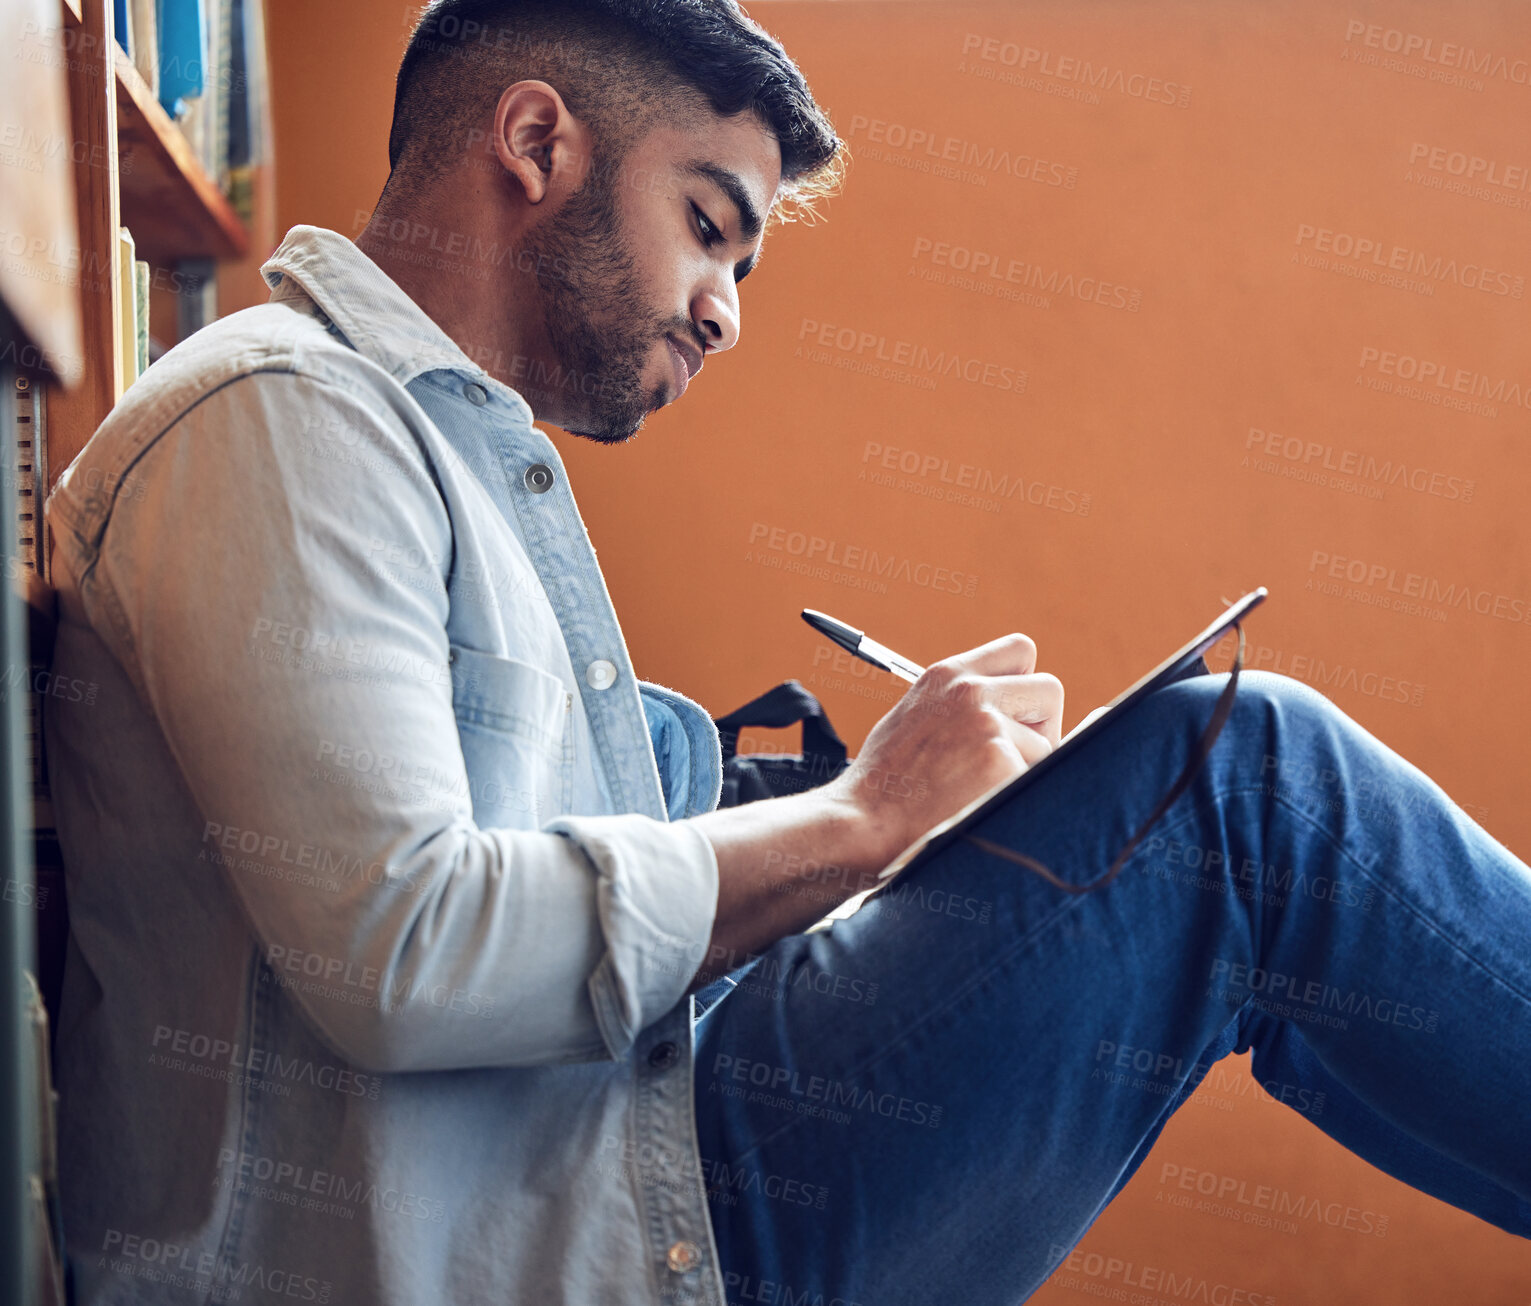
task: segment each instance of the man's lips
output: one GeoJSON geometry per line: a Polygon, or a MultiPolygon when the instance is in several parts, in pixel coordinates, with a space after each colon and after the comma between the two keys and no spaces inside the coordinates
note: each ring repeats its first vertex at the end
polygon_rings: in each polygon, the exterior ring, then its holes
{"type": "Polygon", "coordinates": [[[676,378],[676,389],[673,402],[683,396],[692,375],[701,370],[702,362],[701,358],[685,350],[671,337],[666,336],[665,340],[674,358],[676,378]]]}

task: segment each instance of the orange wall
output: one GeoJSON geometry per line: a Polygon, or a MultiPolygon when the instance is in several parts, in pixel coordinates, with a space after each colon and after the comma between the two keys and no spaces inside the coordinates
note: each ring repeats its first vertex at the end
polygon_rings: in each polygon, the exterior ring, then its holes
{"type": "MultiPolygon", "coordinates": [[[[743,341],[629,446],[608,450],[558,436],[641,674],[686,690],[719,714],[790,675],[816,689],[853,748],[898,692],[889,679],[834,665],[795,613],[814,605],[865,627],[912,658],[929,661],[1012,628],[1029,632],[1069,689],[1070,724],[1210,618],[1220,599],[1265,583],[1273,597],[1249,624],[1251,662],[1313,679],[1368,729],[1423,767],[1509,847],[1531,852],[1531,816],[1521,798],[1531,625],[1501,615],[1531,612],[1531,558],[1519,500],[1531,469],[1531,407],[1502,399],[1479,412],[1451,406],[1452,390],[1406,386],[1398,374],[1421,361],[1531,393],[1524,277],[1531,273],[1531,154],[1524,132],[1531,11],[1514,0],[1475,3],[1160,3],[789,3],[754,9],[797,57],[856,155],[848,186],[822,227],[777,231],[743,294],[743,341]],[[1506,57],[1467,85],[1440,79],[1441,65],[1367,46],[1366,24],[1506,57]],[[912,579],[874,584],[852,566],[798,571],[794,534],[907,559],[912,579]],[[935,265],[944,258],[1108,283],[1103,304],[1076,298],[935,265]],[[1443,274],[1411,287],[1385,279],[1394,247],[1421,254],[1443,274]],[[1122,71],[1122,85],[1077,97],[1067,59],[1122,71]],[[1322,471],[1368,459],[1409,468],[1412,485],[1322,471]],[[1395,605],[1424,585],[1470,593],[1486,612],[1435,602],[1395,605]],[[1494,161],[1494,180],[1463,194],[1448,158],[1494,161]],[[973,360],[967,378],[931,369],[935,355],[973,360]],[[1490,292],[1462,285],[1466,265],[1494,269],[1490,292]],[[1385,265],[1334,251],[1372,240],[1385,265]],[[960,160],[956,176],[937,168],[949,138],[960,160]],[[981,503],[945,497],[976,480],[981,503]],[[925,354],[903,370],[875,358],[925,354]]],[[[1247,1064],[1227,1061],[1173,1124],[1083,1248],[1250,1289],[1288,1303],[1436,1303],[1523,1306],[1531,1299],[1531,1247],[1383,1177],[1283,1108],[1247,1093],[1247,1064]],[[1287,1233],[1166,1205],[1165,1162],[1387,1216],[1385,1237],[1306,1221],[1287,1233]]],[[[409,8],[333,0],[320,26],[301,0],[271,0],[280,218],[354,233],[383,183],[392,82],[409,8]]],[[[1075,1303],[1104,1281],[1055,1282],[1036,1301],[1075,1303]]]]}

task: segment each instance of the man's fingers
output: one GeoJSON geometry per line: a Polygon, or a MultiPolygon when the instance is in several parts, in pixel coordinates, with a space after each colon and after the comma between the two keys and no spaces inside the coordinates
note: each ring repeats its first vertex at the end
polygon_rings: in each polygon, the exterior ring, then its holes
{"type": "Polygon", "coordinates": [[[1025,675],[1035,671],[1037,653],[1036,644],[1026,635],[1016,632],[1004,636],[944,660],[963,672],[991,676],[1025,675]]]}
{"type": "Polygon", "coordinates": [[[1017,723],[1007,719],[1003,727],[1028,767],[1035,765],[1052,752],[1056,746],[1056,739],[1045,735],[1038,729],[1028,725],[1017,723]]]}
{"type": "MultiPolygon", "coordinates": [[[[1045,673],[987,675],[963,669],[960,658],[953,658],[933,665],[922,679],[919,694],[913,697],[920,707],[942,713],[963,710],[971,712],[993,712],[1043,738],[1052,748],[1060,742],[1064,695],[1063,685],[1056,676],[1045,673]]],[[[1011,647],[1010,656],[1026,651],[1011,647]]]]}
{"type": "Polygon", "coordinates": [[[1064,687],[1057,677],[1046,673],[1034,673],[1028,675],[995,677],[980,682],[986,701],[1008,719],[1038,735],[1048,742],[1048,752],[1060,742],[1064,699],[1064,687]]]}

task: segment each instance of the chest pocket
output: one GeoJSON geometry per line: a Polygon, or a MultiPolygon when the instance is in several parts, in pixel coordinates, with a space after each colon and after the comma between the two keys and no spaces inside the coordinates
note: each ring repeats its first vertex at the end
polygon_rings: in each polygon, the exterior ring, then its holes
{"type": "Polygon", "coordinates": [[[484,828],[536,829],[571,807],[574,763],[571,696],[559,678],[528,663],[452,644],[450,648],[454,712],[467,771],[475,823],[484,828]]]}

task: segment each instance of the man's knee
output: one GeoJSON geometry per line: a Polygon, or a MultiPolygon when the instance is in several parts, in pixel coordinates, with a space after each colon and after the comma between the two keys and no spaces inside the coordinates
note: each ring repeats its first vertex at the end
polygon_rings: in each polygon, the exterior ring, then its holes
{"type": "MultiPolygon", "coordinates": [[[[1265,670],[1247,669],[1240,673],[1235,698],[1249,704],[1276,705],[1302,711],[1333,709],[1333,703],[1307,683],[1280,673],[1265,670]]],[[[1185,677],[1158,691],[1156,695],[1180,696],[1191,701],[1205,701],[1209,708],[1215,703],[1227,685],[1230,675],[1226,673],[1185,677]]]]}
{"type": "Polygon", "coordinates": [[[1244,702],[1246,716],[1261,715],[1267,728],[1275,728],[1282,733],[1304,737],[1331,732],[1349,719],[1330,699],[1308,683],[1276,672],[1253,670],[1241,673],[1236,695],[1244,702]]]}
{"type": "MultiPolygon", "coordinates": [[[[1305,767],[1322,766],[1309,743],[1332,735],[1340,711],[1325,697],[1304,682],[1273,672],[1254,670],[1241,672],[1229,715],[1205,763],[1226,778],[1259,783],[1277,782],[1283,769],[1299,755],[1305,767]]],[[[1159,717],[1158,726],[1184,739],[1191,731],[1198,739],[1212,720],[1230,679],[1227,673],[1187,677],[1156,692],[1142,705],[1146,713],[1159,717]]]]}
{"type": "Polygon", "coordinates": [[[1241,673],[1238,690],[1241,695],[1246,693],[1264,701],[1292,706],[1299,710],[1332,710],[1335,706],[1326,696],[1306,682],[1277,672],[1253,669],[1241,673]]]}
{"type": "Polygon", "coordinates": [[[1220,762],[1224,777],[1245,786],[1253,785],[1268,793],[1283,792],[1311,799],[1305,805],[1343,799],[1352,781],[1347,764],[1346,735],[1356,727],[1332,701],[1305,682],[1277,673],[1257,670],[1243,673],[1237,686],[1237,700],[1227,725],[1232,739],[1220,762]]]}
{"type": "MultiPolygon", "coordinates": [[[[1344,784],[1341,739],[1352,727],[1345,715],[1320,693],[1294,678],[1266,671],[1244,671],[1240,676],[1228,717],[1200,767],[1196,788],[1226,792],[1257,789],[1268,791],[1294,784],[1317,793],[1331,793],[1344,784]]],[[[1106,765],[1118,765],[1123,745],[1138,752],[1169,780],[1196,752],[1229,684],[1228,672],[1187,677],[1155,691],[1129,711],[1119,731],[1110,729],[1099,744],[1106,765]]]]}

